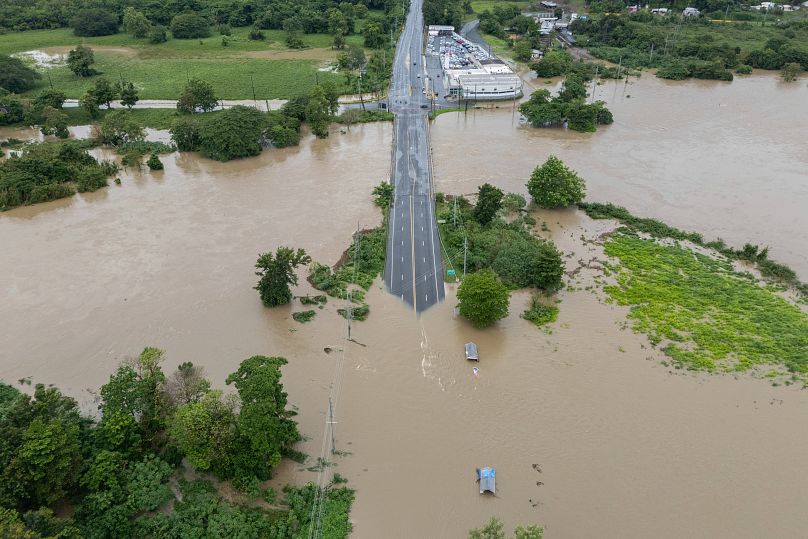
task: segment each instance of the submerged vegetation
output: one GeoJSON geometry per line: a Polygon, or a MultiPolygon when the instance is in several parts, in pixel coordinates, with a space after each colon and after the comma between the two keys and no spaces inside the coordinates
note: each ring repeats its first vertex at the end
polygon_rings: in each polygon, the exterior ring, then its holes
{"type": "Polygon", "coordinates": [[[647,234],[657,238],[669,238],[675,240],[688,241],[700,246],[712,249],[732,260],[741,260],[755,265],[765,279],[793,287],[804,298],[808,298],[808,284],[799,281],[795,272],[787,266],[769,259],[767,247],[762,249],[759,246],[747,243],[740,249],[734,249],[726,245],[721,238],[711,241],[705,241],[701,234],[683,231],[651,218],[642,218],[634,216],[625,208],[608,203],[584,202],[579,202],[578,206],[590,217],[594,219],[614,219],[629,227],[633,230],[647,234]]]}
{"type": "MultiPolygon", "coordinates": [[[[316,263],[311,264],[308,280],[315,289],[322,291],[330,296],[349,300],[358,306],[337,309],[340,315],[358,320],[365,320],[369,313],[369,307],[365,302],[365,294],[375,279],[384,271],[386,243],[387,210],[392,200],[393,192],[392,187],[388,182],[383,182],[373,190],[375,204],[381,208],[383,213],[383,223],[380,227],[358,231],[353,234],[351,244],[334,267],[316,263]]],[[[325,303],[325,296],[315,296],[316,300],[325,303]]]]}
{"type": "Polygon", "coordinates": [[[744,371],[761,366],[781,368],[795,379],[808,384],[808,315],[772,290],[735,271],[729,262],[689,249],[677,243],[669,244],[641,237],[629,229],[621,229],[605,243],[605,253],[621,262],[616,284],[605,286],[605,291],[620,304],[630,306],[629,318],[634,321],[634,329],[647,334],[654,345],[662,345],[664,351],[680,367],[697,370],[720,371],[744,371]]]}
{"type": "MultiPolygon", "coordinates": [[[[373,229],[360,231],[354,234],[350,246],[344,253],[340,261],[332,268],[325,265],[316,263],[312,264],[308,280],[316,289],[324,292],[330,296],[345,299],[349,299],[360,306],[352,308],[352,319],[364,320],[369,312],[369,307],[364,301],[365,293],[370,287],[373,281],[384,269],[386,242],[386,227],[383,225],[373,229]]],[[[344,309],[338,309],[339,313],[346,317],[348,311],[344,309]]]]}
{"type": "Polygon", "coordinates": [[[534,294],[531,299],[527,309],[521,315],[523,318],[532,322],[537,326],[542,326],[549,323],[554,322],[557,318],[559,310],[555,305],[549,306],[543,303],[540,295],[534,294]]]}
{"type": "MultiPolygon", "coordinates": [[[[244,360],[225,382],[236,390],[228,396],[212,388],[201,369],[185,362],[168,375],[162,370],[163,351],[146,347],[139,357],[123,363],[100,390],[99,418],[82,415],[77,402],[54,388],[38,384],[31,396],[0,382],[0,536],[26,538],[47,537],[84,538],[137,537],[226,537],[296,539],[308,530],[318,488],[311,484],[301,487],[286,486],[282,500],[275,500],[275,491],[260,487],[285,456],[303,456],[293,448],[301,438],[281,382],[282,357],[256,356],[244,360]],[[226,498],[219,492],[219,481],[228,480],[245,495],[230,493],[226,498]],[[260,495],[275,505],[270,511],[254,501],[260,495]],[[75,509],[55,516],[52,507],[68,505],[75,509]],[[199,478],[189,481],[187,473],[199,478]]],[[[351,530],[348,516],[354,492],[334,482],[323,493],[323,538],[344,539],[351,530]]]]}
{"type": "Polygon", "coordinates": [[[13,156],[0,162],[0,211],[22,205],[38,203],[70,196],[77,192],[93,191],[108,185],[108,178],[118,170],[114,163],[104,161],[99,162],[87,153],[86,148],[92,146],[93,142],[81,141],[48,142],[23,146],[20,156],[13,156]]]}

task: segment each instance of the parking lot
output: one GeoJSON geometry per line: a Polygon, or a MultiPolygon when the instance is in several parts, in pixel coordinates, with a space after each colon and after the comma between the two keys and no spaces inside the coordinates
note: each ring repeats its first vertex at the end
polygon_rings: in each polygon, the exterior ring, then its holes
{"type": "Polygon", "coordinates": [[[426,49],[427,55],[436,56],[440,58],[443,68],[452,70],[467,67],[478,67],[476,61],[484,60],[490,57],[487,51],[481,47],[469,41],[454,32],[451,36],[429,36],[426,49]]]}

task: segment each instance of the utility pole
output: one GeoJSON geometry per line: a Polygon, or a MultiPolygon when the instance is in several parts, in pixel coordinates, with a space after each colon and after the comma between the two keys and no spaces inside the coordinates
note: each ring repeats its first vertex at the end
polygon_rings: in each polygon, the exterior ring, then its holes
{"type": "Polygon", "coordinates": [[[651,44],[651,49],[649,59],[649,63],[652,62],[654,47],[654,43],[651,44]]]}
{"type": "Polygon", "coordinates": [[[254,103],[255,104],[257,105],[256,93],[255,90],[253,76],[254,75],[250,74],[250,78],[252,91],[254,103]]]}
{"type": "Polygon", "coordinates": [[[598,75],[599,71],[599,64],[596,64],[596,69],[595,76],[593,80],[593,86],[591,99],[591,103],[594,103],[595,97],[595,93],[597,82],[598,75]]]}
{"type": "Polygon", "coordinates": [[[455,229],[457,225],[457,198],[456,195],[453,199],[454,205],[454,212],[453,225],[455,229]]]}
{"type": "Polygon", "coordinates": [[[334,426],[337,422],[334,420],[332,399],[333,398],[329,397],[329,420],[331,435],[331,453],[332,455],[336,453],[335,438],[335,431],[334,426]]]}
{"type": "Polygon", "coordinates": [[[464,236],[464,253],[463,272],[463,276],[465,279],[466,273],[467,253],[467,236],[464,236]]]}
{"type": "Polygon", "coordinates": [[[52,91],[53,89],[53,85],[51,77],[49,70],[46,70],[46,72],[48,76],[49,84],[52,91]]]}

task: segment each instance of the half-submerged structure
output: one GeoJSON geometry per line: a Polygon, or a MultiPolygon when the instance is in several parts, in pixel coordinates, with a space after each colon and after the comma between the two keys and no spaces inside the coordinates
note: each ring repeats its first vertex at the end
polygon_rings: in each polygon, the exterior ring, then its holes
{"type": "Polygon", "coordinates": [[[495,475],[495,470],[491,467],[485,467],[483,468],[478,468],[477,472],[480,489],[480,495],[487,491],[496,494],[495,475]]]}
{"type": "Polygon", "coordinates": [[[478,353],[476,343],[470,342],[465,344],[465,356],[467,360],[479,361],[478,353]]]}

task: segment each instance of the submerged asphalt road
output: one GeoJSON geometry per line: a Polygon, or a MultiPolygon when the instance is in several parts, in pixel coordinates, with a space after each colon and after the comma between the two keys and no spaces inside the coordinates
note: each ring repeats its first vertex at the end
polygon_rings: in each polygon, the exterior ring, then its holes
{"type": "Polygon", "coordinates": [[[433,197],[427,119],[427,109],[421,105],[429,105],[429,100],[423,92],[426,77],[423,64],[423,31],[422,0],[412,0],[405,27],[398,43],[389,98],[390,110],[396,114],[393,145],[391,181],[394,186],[394,199],[389,218],[385,279],[389,291],[411,305],[417,313],[444,299],[443,270],[433,197]]]}

